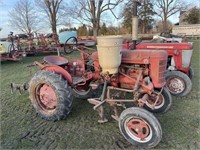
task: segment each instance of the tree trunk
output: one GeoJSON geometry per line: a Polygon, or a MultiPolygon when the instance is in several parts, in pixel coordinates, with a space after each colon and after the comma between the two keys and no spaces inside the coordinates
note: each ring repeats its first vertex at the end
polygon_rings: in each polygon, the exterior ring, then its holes
{"type": "Polygon", "coordinates": [[[93,27],[93,36],[96,40],[96,38],[98,35],[98,28],[97,27],[93,27]]]}
{"type": "Polygon", "coordinates": [[[52,29],[53,37],[52,37],[54,42],[57,44],[58,43],[58,39],[56,25],[56,21],[53,21],[52,24],[52,29]]]}
{"type": "Polygon", "coordinates": [[[166,32],[167,28],[167,17],[165,13],[163,21],[163,27],[162,31],[165,32],[166,32]]]}

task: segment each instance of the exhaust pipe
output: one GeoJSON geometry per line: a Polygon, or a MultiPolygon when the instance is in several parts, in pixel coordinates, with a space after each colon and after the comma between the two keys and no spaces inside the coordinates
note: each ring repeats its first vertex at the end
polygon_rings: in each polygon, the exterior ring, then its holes
{"type": "Polygon", "coordinates": [[[133,45],[133,49],[136,49],[136,43],[138,39],[138,21],[137,10],[138,12],[137,7],[141,5],[141,3],[136,0],[134,0],[133,14],[132,21],[132,37],[133,45]]]}

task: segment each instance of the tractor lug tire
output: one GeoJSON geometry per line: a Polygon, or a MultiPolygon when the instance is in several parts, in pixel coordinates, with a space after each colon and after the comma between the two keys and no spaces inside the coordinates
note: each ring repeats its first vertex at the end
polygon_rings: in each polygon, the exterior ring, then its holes
{"type": "Polygon", "coordinates": [[[62,78],[62,76],[50,71],[42,71],[38,72],[34,75],[29,83],[29,93],[32,104],[35,109],[37,114],[41,117],[46,120],[54,121],[58,120],[65,119],[71,111],[73,98],[72,97],[71,88],[68,84],[67,81],[62,78]],[[53,106],[51,108],[51,102],[53,106]],[[41,92],[42,93],[44,94],[42,96],[41,92]],[[55,98],[53,100],[52,96],[53,97],[55,98]]]}

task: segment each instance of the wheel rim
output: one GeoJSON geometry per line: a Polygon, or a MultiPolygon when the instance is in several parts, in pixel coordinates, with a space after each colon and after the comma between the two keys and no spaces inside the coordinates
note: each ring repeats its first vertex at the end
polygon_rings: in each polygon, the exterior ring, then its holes
{"type": "Polygon", "coordinates": [[[169,91],[174,94],[178,94],[183,92],[185,88],[185,84],[183,80],[177,77],[173,78],[171,78],[167,80],[167,86],[169,91]]]}
{"type": "MultiPolygon", "coordinates": [[[[165,98],[164,98],[163,94],[160,94],[160,95],[157,102],[155,106],[155,109],[158,109],[164,106],[165,102],[165,98]]],[[[152,106],[155,102],[157,98],[156,94],[155,96],[153,96],[149,99],[148,99],[146,104],[148,107],[152,106]]]]}
{"type": "Polygon", "coordinates": [[[54,110],[56,109],[57,103],[57,97],[55,92],[53,88],[49,85],[45,83],[41,84],[40,84],[36,90],[36,102],[38,106],[39,106],[41,110],[47,113],[49,113],[54,110]]]}
{"type": "Polygon", "coordinates": [[[134,140],[138,142],[143,143],[150,141],[152,137],[152,129],[151,129],[149,124],[144,120],[140,118],[135,118],[131,117],[127,119],[124,124],[126,133],[127,133],[129,137],[130,137],[134,140]]]}

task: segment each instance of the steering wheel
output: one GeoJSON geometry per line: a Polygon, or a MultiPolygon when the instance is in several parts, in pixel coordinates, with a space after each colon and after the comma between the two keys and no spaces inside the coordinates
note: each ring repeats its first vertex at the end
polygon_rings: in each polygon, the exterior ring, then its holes
{"type": "Polygon", "coordinates": [[[64,51],[66,54],[70,54],[71,53],[75,50],[77,50],[75,48],[77,45],[78,41],[76,37],[72,36],[73,37],[68,38],[65,43],[64,46],[64,51]]]}

